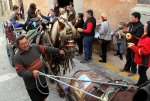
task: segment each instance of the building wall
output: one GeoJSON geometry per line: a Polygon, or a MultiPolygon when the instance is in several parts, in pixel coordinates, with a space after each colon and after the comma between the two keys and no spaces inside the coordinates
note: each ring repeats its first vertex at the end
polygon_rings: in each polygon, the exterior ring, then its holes
{"type": "MultiPolygon", "coordinates": [[[[37,8],[37,11],[38,9],[41,10],[42,14],[45,15],[47,14],[50,8],[49,5],[49,1],[47,0],[23,0],[24,7],[25,11],[24,14],[25,12],[25,20],[27,17],[27,12],[31,3],[35,3],[37,8]]],[[[51,1],[52,1],[53,0],[51,0],[51,1]]]]}
{"type": "MultiPolygon", "coordinates": [[[[97,23],[101,23],[100,16],[103,13],[107,13],[107,17],[109,22],[110,22],[112,29],[112,31],[116,29],[118,27],[118,23],[122,21],[123,22],[124,22],[128,23],[130,20],[130,15],[131,9],[135,7],[137,3],[136,2],[138,1],[134,0],[83,0],[83,6],[82,4],[83,9],[83,13],[87,12],[86,11],[86,10],[91,9],[94,11],[94,15],[97,21],[97,23]]],[[[100,46],[97,42],[98,41],[95,41],[93,47],[93,52],[100,54],[101,53],[100,46]]],[[[117,46],[116,44],[112,44],[112,42],[111,42],[108,48],[108,50],[117,50],[117,46]]],[[[124,48],[124,54],[125,52],[125,46],[124,48]]]]}
{"type": "Polygon", "coordinates": [[[123,21],[127,23],[130,21],[130,12],[132,8],[136,6],[136,0],[83,0],[83,12],[86,13],[84,12],[88,9],[92,9],[94,11],[94,15],[97,20],[98,23],[100,19],[99,20],[101,13],[105,12],[106,14],[107,12],[108,18],[108,19],[110,22],[113,30],[115,29],[120,21],[123,21]]]}
{"type": "MultiPolygon", "coordinates": [[[[74,0],[74,6],[76,13],[76,14],[81,13],[83,13],[83,9],[82,4],[83,6],[83,0],[74,0]]],[[[94,1],[95,0],[93,0],[93,1],[94,1]]]]}
{"type": "Polygon", "coordinates": [[[0,0],[0,16],[7,16],[7,11],[8,9],[7,6],[8,8],[7,4],[7,0],[0,0]]]}

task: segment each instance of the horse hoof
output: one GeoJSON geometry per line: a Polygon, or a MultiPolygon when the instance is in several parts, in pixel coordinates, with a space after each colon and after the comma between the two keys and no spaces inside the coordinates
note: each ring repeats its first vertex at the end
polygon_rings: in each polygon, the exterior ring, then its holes
{"type": "Polygon", "coordinates": [[[60,94],[59,92],[59,95],[61,98],[65,98],[66,97],[66,93],[65,92],[61,92],[60,94]]]}
{"type": "Polygon", "coordinates": [[[50,78],[50,83],[53,84],[55,83],[55,81],[51,79],[50,78]]]}

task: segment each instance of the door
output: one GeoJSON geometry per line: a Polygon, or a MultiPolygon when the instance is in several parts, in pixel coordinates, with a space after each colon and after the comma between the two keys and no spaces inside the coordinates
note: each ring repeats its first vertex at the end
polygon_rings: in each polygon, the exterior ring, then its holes
{"type": "Polygon", "coordinates": [[[70,2],[73,2],[73,0],[57,0],[58,3],[60,7],[62,7],[66,6],[70,4],[70,2]]]}

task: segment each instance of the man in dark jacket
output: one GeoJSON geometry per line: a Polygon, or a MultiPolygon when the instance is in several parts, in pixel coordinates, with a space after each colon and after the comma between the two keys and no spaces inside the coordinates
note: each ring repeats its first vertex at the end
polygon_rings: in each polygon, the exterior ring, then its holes
{"type": "MultiPolygon", "coordinates": [[[[77,37],[77,41],[78,49],[79,49],[77,54],[76,55],[76,56],[81,55],[82,55],[83,51],[83,35],[80,31],[80,34],[78,31],[77,37]]],[[[83,16],[84,18],[84,14],[82,13],[78,13],[78,19],[76,20],[78,20],[75,25],[75,27],[76,29],[81,28],[83,28],[84,23],[83,16]]]]}
{"type": "Polygon", "coordinates": [[[55,12],[53,11],[51,11],[51,16],[46,16],[42,15],[40,11],[37,13],[43,18],[52,23],[55,23],[57,21],[57,17],[55,16],[55,12]]]}
{"type": "Polygon", "coordinates": [[[84,46],[84,50],[85,56],[83,60],[79,62],[82,63],[86,63],[90,60],[92,59],[92,43],[94,38],[96,25],[96,20],[93,16],[93,11],[91,10],[87,10],[86,13],[87,20],[86,21],[84,24],[83,29],[79,28],[78,31],[83,33],[84,35],[84,42],[83,40],[84,46]]]}
{"type": "Polygon", "coordinates": [[[45,101],[45,100],[49,94],[49,92],[48,85],[46,88],[47,82],[46,84],[46,80],[44,76],[39,76],[39,75],[38,71],[43,72],[43,63],[40,57],[42,53],[43,54],[64,54],[64,51],[56,48],[44,47],[46,46],[32,44],[32,45],[29,44],[27,39],[25,35],[21,35],[17,37],[16,42],[18,47],[18,51],[15,56],[15,64],[16,70],[18,75],[23,78],[27,91],[32,101],[45,101]],[[38,81],[37,79],[38,77],[38,81]],[[46,87],[43,87],[44,86],[46,87]],[[45,93],[47,94],[44,94],[45,93]]]}
{"type": "MultiPolygon", "coordinates": [[[[137,39],[141,37],[144,32],[144,26],[140,21],[141,16],[139,12],[133,12],[131,15],[131,23],[130,21],[128,25],[129,29],[129,33],[131,33],[132,37],[128,42],[131,42],[137,44],[138,40],[137,39]]],[[[119,70],[123,72],[124,71],[130,71],[130,67],[131,67],[131,71],[128,75],[128,76],[132,76],[136,74],[137,70],[136,66],[138,65],[134,62],[134,52],[129,48],[127,48],[126,61],[126,63],[124,69],[119,70]]]]}

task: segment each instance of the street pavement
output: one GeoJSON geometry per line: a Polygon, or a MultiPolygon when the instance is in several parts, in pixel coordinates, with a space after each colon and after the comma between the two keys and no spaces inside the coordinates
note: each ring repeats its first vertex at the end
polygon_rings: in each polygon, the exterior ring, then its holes
{"type": "MultiPolygon", "coordinates": [[[[1,87],[0,94],[0,101],[31,101],[28,95],[23,81],[21,77],[18,76],[15,70],[15,68],[10,65],[7,55],[6,50],[6,43],[5,34],[2,32],[1,25],[0,25],[0,89],[1,87]]],[[[126,80],[128,82],[132,84],[136,82],[133,78],[128,77],[125,75],[119,72],[107,67],[106,65],[99,63],[94,60],[90,61],[90,62],[85,64],[81,64],[79,61],[83,59],[83,56],[78,56],[73,59],[74,62],[76,67],[73,70],[71,67],[71,72],[66,74],[65,76],[69,77],[73,77],[72,76],[76,71],[81,70],[86,70],[101,71],[106,72],[107,76],[111,76],[109,77],[116,79],[114,78],[126,80]]],[[[49,101],[65,101],[65,98],[60,98],[56,90],[55,84],[50,84],[49,82],[49,86],[50,94],[46,100],[49,101]]],[[[71,82],[68,80],[62,80],[62,79],[61,80],[66,82],[67,83],[71,82]]],[[[2,24],[1,23],[4,18],[0,18],[0,24],[2,24]]],[[[64,88],[67,86],[63,85],[63,89],[64,88]]],[[[114,58],[117,60],[117,57],[114,58]]],[[[108,60],[109,62],[112,60],[108,60]]],[[[94,56],[96,56],[95,53],[94,56]]],[[[109,58],[111,58],[110,55],[109,58]]],[[[116,64],[118,64],[117,62],[116,64]]],[[[113,63],[114,65],[114,62],[113,63]]]]}

